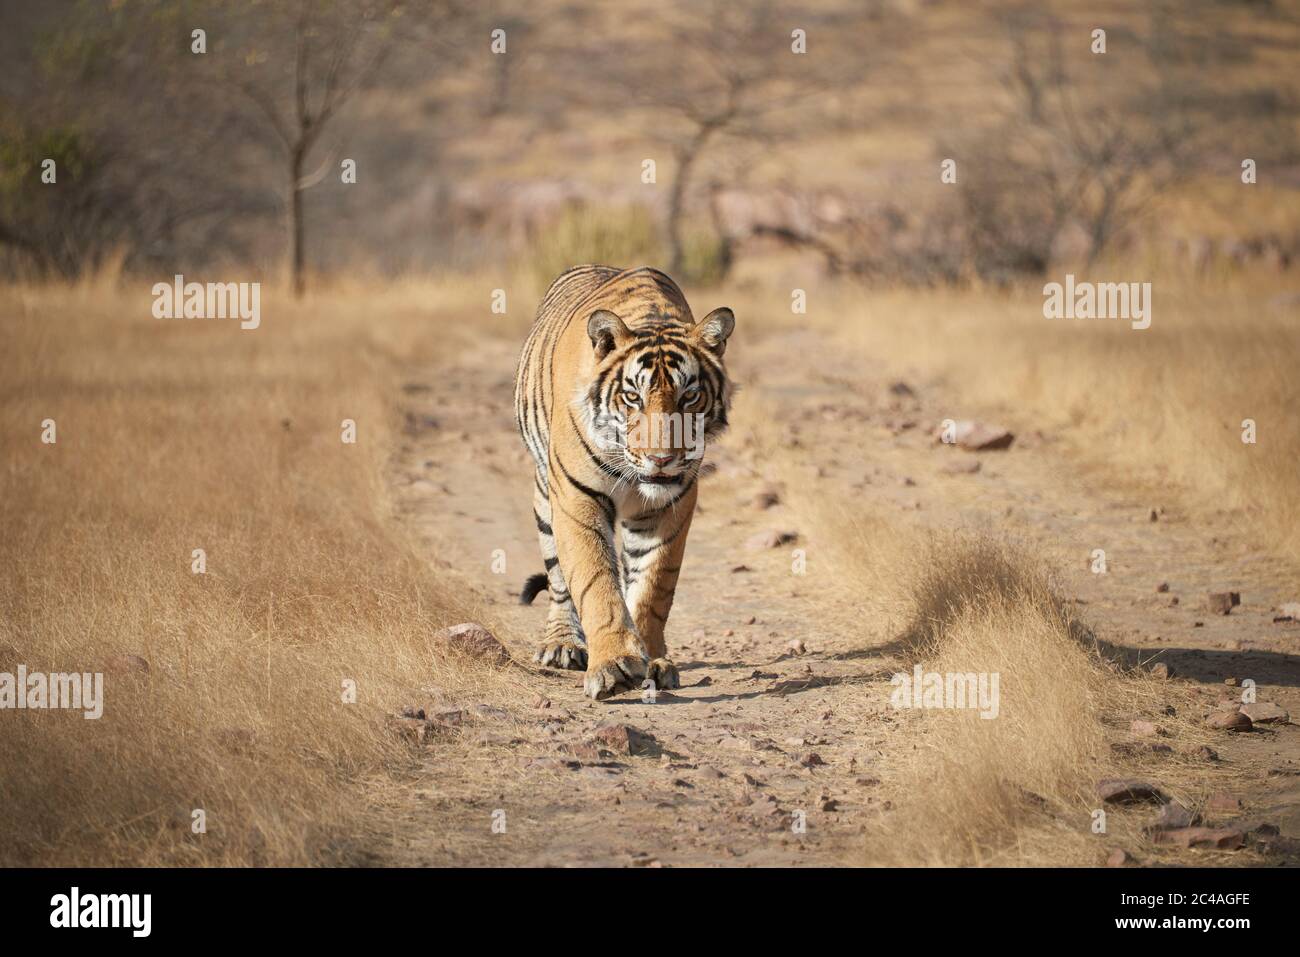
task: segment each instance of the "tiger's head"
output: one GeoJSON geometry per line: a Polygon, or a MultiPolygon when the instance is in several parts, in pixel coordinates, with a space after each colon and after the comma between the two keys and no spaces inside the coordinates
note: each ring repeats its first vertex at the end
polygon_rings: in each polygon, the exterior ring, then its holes
{"type": "Polygon", "coordinates": [[[587,327],[595,358],[593,377],[578,398],[602,468],[635,487],[650,501],[673,498],[701,467],[705,444],[726,429],[732,389],[722,358],[736,319],[730,309],[718,308],[692,326],[675,323],[655,323],[632,331],[615,313],[599,309],[589,317],[587,327]]]}

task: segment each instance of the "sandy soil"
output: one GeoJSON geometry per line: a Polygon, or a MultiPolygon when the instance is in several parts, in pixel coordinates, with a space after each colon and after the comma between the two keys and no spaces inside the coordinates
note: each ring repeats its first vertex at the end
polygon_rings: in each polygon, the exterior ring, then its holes
{"type": "MultiPolygon", "coordinates": [[[[718,468],[704,481],[668,635],[669,652],[682,669],[683,688],[648,705],[632,694],[594,704],[583,697],[579,673],[537,670],[528,661],[544,621],[544,595],[530,608],[516,603],[520,582],[541,568],[530,508],[531,469],[515,432],[510,395],[518,342],[488,334],[435,368],[410,368],[400,387],[410,427],[392,476],[400,511],[417,529],[431,562],[455,568],[481,587],[485,609],[518,663],[519,704],[499,714],[483,708],[464,728],[480,742],[471,761],[440,768],[435,752],[411,809],[400,812],[379,863],[444,865],[821,865],[866,863],[860,836],[865,825],[924,795],[892,794],[872,770],[892,749],[907,748],[908,721],[888,708],[889,676],[896,668],[886,622],[854,621],[818,570],[818,543],[782,503],[763,510],[752,499],[774,479],[747,440],[746,410],[775,407],[789,448],[815,494],[907,512],[909,520],[987,528],[1034,543],[1099,635],[1127,660],[1163,660],[1211,703],[1232,694],[1224,679],[1254,678],[1260,697],[1300,715],[1300,622],[1273,622],[1276,605],[1300,599],[1296,570],[1252,547],[1231,514],[1196,514],[1099,466],[1064,436],[1043,435],[1015,421],[1020,437],[1010,451],[974,454],[932,444],[927,424],[982,412],[949,385],[912,374],[910,396],[888,389],[902,372],[849,355],[807,330],[740,331],[727,360],[745,390],[730,435],[709,456],[718,468]],[[613,719],[653,736],[637,754],[590,745],[597,724],[613,719]],[[1243,603],[1225,617],[1201,609],[1205,592],[1240,590],[1243,603]],[[794,544],[755,551],[746,542],[767,529],[799,532],[794,544]],[[793,548],[806,549],[807,574],[791,574],[793,548]],[[1105,548],[1108,574],[1092,573],[1090,554],[1105,548]],[[944,468],[958,461],[979,461],[978,472],[951,474],[944,468]],[[807,651],[794,655],[787,645],[797,638],[807,651]]],[[[1300,837],[1300,729],[1294,724],[1245,735],[1218,734],[1221,762],[1245,774],[1243,820],[1275,822],[1285,836],[1300,837]]],[[[1233,863],[1220,851],[1197,862],[1233,863]]]]}

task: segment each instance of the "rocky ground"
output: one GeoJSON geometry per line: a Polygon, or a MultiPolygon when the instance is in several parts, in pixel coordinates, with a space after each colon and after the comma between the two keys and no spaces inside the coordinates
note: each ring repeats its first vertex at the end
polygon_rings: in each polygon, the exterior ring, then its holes
{"type": "MultiPolygon", "coordinates": [[[[1253,547],[1230,513],[1197,512],[1090,461],[1063,437],[1022,429],[1009,450],[973,453],[936,444],[928,431],[934,422],[973,414],[944,384],[863,361],[806,330],[745,330],[727,359],[746,392],[731,436],[709,454],[717,469],[705,479],[667,640],[684,686],[650,704],[631,694],[596,704],[583,697],[578,673],[536,670],[528,661],[544,620],[543,595],[533,608],[516,603],[521,582],[540,568],[530,502],[531,471],[513,427],[512,380],[518,342],[488,335],[436,368],[411,368],[402,386],[409,433],[392,474],[399,510],[417,529],[431,562],[458,570],[481,590],[484,616],[513,655],[519,698],[508,707],[448,703],[475,748],[445,768],[434,750],[413,811],[402,814],[381,863],[475,865],[812,865],[865,863],[860,834],[869,822],[886,821],[895,803],[924,797],[890,793],[872,769],[891,749],[906,748],[908,723],[888,707],[889,677],[896,668],[886,623],[854,621],[818,569],[818,542],[791,513],[784,488],[749,440],[745,410],[777,409],[762,428],[779,429],[807,490],[853,509],[865,505],[905,512],[908,520],[984,528],[1031,542],[1118,657],[1168,666],[1176,681],[1191,682],[1207,716],[1251,678],[1263,703],[1300,715],[1300,620],[1282,620],[1300,595],[1297,570],[1253,547]],[[1209,593],[1238,592],[1241,602],[1226,615],[1206,607],[1209,593]],[[806,549],[807,574],[791,574],[792,548],[806,549]],[[1096,548],[1106,551],[1106,574],[1094,573],[1096,548]]],[[[1219,761],[1240,771],[1213,824],[1275,826],[1283,838],[1300,838],[1300,727],[1271,720],[1248,733],[1213,730],[1219,761]]],[[[1271,853],[1208,849],[1198,863],[1296,860],[1283,839],[1271,853]]],[[[1097,864],[1114,849],[1099,842],[1097,864]]]]}

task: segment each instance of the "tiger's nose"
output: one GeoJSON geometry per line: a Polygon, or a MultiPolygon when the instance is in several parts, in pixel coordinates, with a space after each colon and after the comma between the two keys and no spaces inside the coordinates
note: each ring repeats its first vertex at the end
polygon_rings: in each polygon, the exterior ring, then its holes
{"type": "Polygon", "coordinates": [[[662,468],[667,466],[677,459],[677,454],[675,453],[657,454],[646,453],[645,457],[649,462],[662,468]]]}

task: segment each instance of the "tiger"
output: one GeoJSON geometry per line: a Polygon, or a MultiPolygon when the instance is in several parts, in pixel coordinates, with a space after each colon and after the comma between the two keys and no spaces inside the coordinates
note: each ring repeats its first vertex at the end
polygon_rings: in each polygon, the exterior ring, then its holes
{"type": "Polygon", "coordinates": [[[663,272],[649,267],[625,269],[589,264],[570,268],[553,281],[542,300],[521,353],[515,381],[515,414],[522,441],[535,466],[533,508],[545,572],[528,578],[520,598],[527,605],[544,589],[550,597],[544,637],[532,660],[541,666],[584,671],[584,695],[597,700],[634,688],[675,689],[681,685],[677,666],[669,659],[664,637],[697,498],[704,448],[727,429],[733,387],[722,359],[736,320],[731,309],[722,306],[696,322],[679,286],[663,272]]]}

